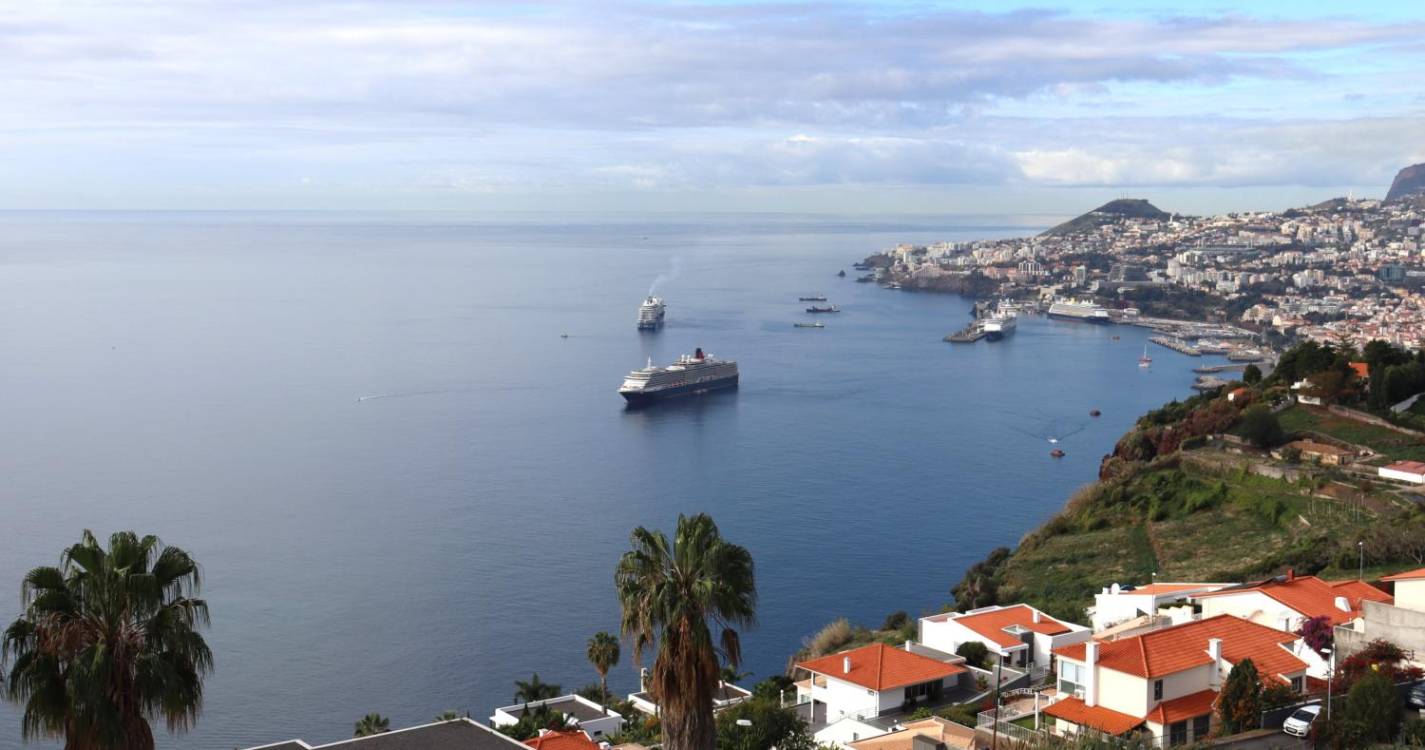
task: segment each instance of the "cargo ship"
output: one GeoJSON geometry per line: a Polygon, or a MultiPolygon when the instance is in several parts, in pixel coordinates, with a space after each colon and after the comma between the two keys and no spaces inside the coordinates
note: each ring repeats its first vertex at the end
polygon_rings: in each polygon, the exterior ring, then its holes
{"type": "Polygon", "coordinates": [[[1090,301],[1066,300],[1056,300],[1048,311],[1048,316],[1053,318],[1100,324],[1107,324],[1112,322],[1107,310],[1103,307],[1090,301]]]}
{"type": "Polygon", "coordinates": [[[662,299],[651,295],[644,300],[639,309],[637,320],[637,329],[642,330],[656,330],[663,325],[666,312],[666,305],[662,299]]]}
{"type": "Polygon", "coordinates": [[[737,363],[731,360],[721,360],[705,354],[699,347],[692,355],[682,355],[676,362],[665,367],[654,366],[650,358],[647,367],[629,372],[619,390],[619,394],[623,396],[630,406],[638,406],[664,399],[699,394],[719,389],[734,388],[738,385],[739,375],[737,363]]]}

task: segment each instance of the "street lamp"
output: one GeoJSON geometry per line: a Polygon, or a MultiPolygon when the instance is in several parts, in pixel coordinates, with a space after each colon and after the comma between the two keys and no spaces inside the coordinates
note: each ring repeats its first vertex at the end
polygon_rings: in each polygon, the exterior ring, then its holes
{"type": "Polygon", "coordinates": [[[1363,541],[1358,541],[1357,545],[1359,553],[1358,572],[1358,580],[1363,580],[1363,541]]]}

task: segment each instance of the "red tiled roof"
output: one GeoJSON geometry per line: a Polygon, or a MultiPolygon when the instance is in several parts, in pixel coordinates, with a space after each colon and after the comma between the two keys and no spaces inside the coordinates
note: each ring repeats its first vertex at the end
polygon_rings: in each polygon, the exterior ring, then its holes
{"type": "Polygon", "coordinates": [[[949,618],[954,622],[966,627],[1003,647],[1013,647],[1023,644],[1019,638],[1005,631],[1005,628],[1016,625],[1030,631],[1046,635],[1056,635],[1070,632],[1070,628],[1061,622],[1041,613],[1039,623],[1033,622],[1033,609],[1027,605],[1019,604],[979,613],[969,614],[949,618]]]}
{"type": "Polygon", "coordinates": [[[878,691],[931,681],[967,671],[963,666],[942,662],[929,657],[878,643],[818,658],[796,665],[809,671],[878,691]],[[844,670],[845,658],[850,658],[851,668],[849,672],[844,670]]]}
{"type": "Polygon", "coordinates": [[[1384,577],[1380,580],[1389,582],[1405,580],[1416,580],[1425,579],[1425,568],[1421,568],[1412,571],[1408,571],[1384,577]]]}
{"type": "Polygon", "coordinates": [[[1044,713],[1080,726],[1088,727],[1112,735],[1120,735],[1129,731],[1142,723],[1142,719],[1099,706],[1089,707],[1080,698],[1070,697],[1052,704],[1044,709],[1044,713]]]}
{"type": "Polygon", "coordinates": [[[523,743],[536,750],[598,750],[599,746],[590,739],[584,732],[577,730],[567,730],[565,731],[548,731],[536,737],[524,740],[523,743]]]}
{"type": "MultiPolygon", "coordinates": [[[[1227,663],[1234,664],[1250,657],[1262,676],[1300,673],[1308,665],[1282,646],[1298,639],[1297,635],[1254,623],[1231,615],[1220,615],[1115,641],[1099,643],[1098,663],[1105,668],[1145,678],[1155,678],[1211,663],[1208,653],[1209,639],[1222,639],[1222,657],[1227,663]]],[[[1074,644],[1053,650],[1054,654],[1080,662],[1085,661],[1085,644],[1074,644]]]]}
{"type": "Polygon", "coordinates": [[[1350,362],[1349,365],[1356,377],[1363,379],[1369,378],[1369,364],[1366,362],[1350,362]]]}
{"type": "Polygon", "coordinates": [[[1199,594],[1199,598],[1234,595],[1249,592],[1261,592],[1308,618],[1326,615],[1334,626],[1360,617],[1360,600],[1365,599],[1389,603],[1394,599],[1390,595],[1368,584],[1358,581],[1327,582],[1314,576],[1302,576],[1285,580],[1273,579],[1260,584],[1199,594]],[[1336,607],[1335,599],[1338,595],[1346,597],[1351,611],[1344,611],[1336,607]]]}
{"type": "Polygon", "coordinates": [[[1218,693],[1212,690],[1204,690],[1160,703],[1147,714],[1146,721],[1166,725],[1208,714],[1213,711],[1218,693]]]}
{"type": "MultiPolygon", "coordinates": [[[[1151,594],[1156,595],[1209,588],[1214,584],[1198,583],[1151,583],[1123,593],[1128,595],[1141,594],[1151,594]]],[[[1225,584],[1215,584],[1221,586],[1225,584]]]]}
{"type": "Polygon", "coordinates": [[[1392,463],[1384,467],[1385,469],[1420,474],[1425,474],[1425,462],[1405,460],[1392,463]]]}

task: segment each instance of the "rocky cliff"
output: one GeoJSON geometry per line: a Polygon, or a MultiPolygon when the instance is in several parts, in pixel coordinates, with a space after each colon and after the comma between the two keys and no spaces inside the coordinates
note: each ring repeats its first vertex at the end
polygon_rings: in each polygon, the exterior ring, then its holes
{"type": "Polygon", "coordinates": [[[1388,200],[1399,200],[1416,195],[1425,195],[1425,163],[1408,166],[1400,170],[1393,181],[1386,198],[1388,200]]]}

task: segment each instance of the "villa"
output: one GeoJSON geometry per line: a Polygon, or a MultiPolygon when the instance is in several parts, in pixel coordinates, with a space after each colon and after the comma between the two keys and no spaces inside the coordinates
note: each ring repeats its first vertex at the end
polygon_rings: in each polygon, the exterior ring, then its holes
{"type": "Polygon", "coordinates": [[[1224,614],[1229,614],[1285,631],[1296,632],[1306,620],[1321,616],[1327,617],[1332,625],[1342,625],[1360,617],[1362,601],[1391,603],[1392,597],[1379,589],[1361,581],[1328,582],[1314,576],[1296,576],[1292,570],[1286,574],[1253,584],[1245,584],[1194,595],[1193,600],[1201,604],[1203,618],[1224,614]]]}
{"type": "MultiPolygon", "coordinates": [[[[718,689],[714,695],[713,702],[715,713],[734,706],[751,698],[753,693],[733,683],[720,682],[718,689]]],[[[646,688],[637,692],[628,694],[627,698],[635,709],[643,713],[656,716],[661,709],[646,688]]]]}
{"type": "Polygon", "coordinates": [[[1143,586],[1122,586],[1115,583],[1095,595],[1095,604],[1087,609],[1093,632],[1097,634],[1121,626],[1147,625],[1165,619],[1173,625],[1193,620],[1193,610],[1188,601],[1192,596],[1222,589],[1234,585],[1227,583],[1154,582],[1143,586]]]}
{"type": "Polygon", "coordinates": [[[897,648],[878,643],[798,663],[796,667],[810,673],[810,678],[798,683],[798,703],[810,703],[812,717],[825,717],[821,723],[829,723],[845,717],[866,719],[903,712],[905,708],[920,703],[933,706],[961,687],[961,680],[970,673],[962,663],[941,660],[915,652],[911,643],[905,648],[897,648]]]}
{"type": "MultiPolygon", "coordinates": [[[[246,750],[412,750],[417,748],[421,750],[530,750],[530,747],[468,718],[463,718],[418,726],[366,737],[342,740],[337,742],[313,746],[299,739],[246,748],[246,750]]],[[[575,750],[570,748],[549,748],[543,750],[575,750]]]]}
{"type": "Polygon", "coordinates": [[[581,730],[595,739],[616,733],[623,728],[625,719],[622,715],[577,694],[571,694],[553,698],[497,708],[489,721],[496,728],[515,725],[527,711],[543,707],[565,716],[567,728],[581,730]]]}
{"type": "Polygon", "coordinates": [[[1093,635],[1088,627],[1055,619],[1028,605],[1018,604],[1006,606],[989,606],[964,613],[952,612],[923,617],[919,621],[919,641],[928,647],[953,654],[966,642],[979,642],[987,647],[992,658],[1007,667],[1047,669],[1050,664],[1050,653],[1057,648],[1086,641],[1093,635]]]}

